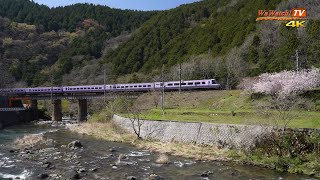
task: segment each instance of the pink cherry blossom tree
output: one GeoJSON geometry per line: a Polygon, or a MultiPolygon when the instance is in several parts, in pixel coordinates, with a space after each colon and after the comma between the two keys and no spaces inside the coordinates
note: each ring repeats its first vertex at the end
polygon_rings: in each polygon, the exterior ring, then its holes
{"type": "Polygon", "coordinates": [[[264,114],[268,114],[269,116],[273,116],[273,125],[278,128],[285,129],[290,122],[298,115],[293,113],[295,109],[299,109],[298,107],[302,105],[307,105],[308,103],[305,99],[299,96],[305,91],[310,89],[315,88],[320,86],[320,69],[313,68],[297,71],[284,71],[277,73],[266,73],[259,76],[259,81],[248,87],[249,92],[255,93],[259,93],[271,96],[270,100],[268,104],[264,110],[264,114]]]}

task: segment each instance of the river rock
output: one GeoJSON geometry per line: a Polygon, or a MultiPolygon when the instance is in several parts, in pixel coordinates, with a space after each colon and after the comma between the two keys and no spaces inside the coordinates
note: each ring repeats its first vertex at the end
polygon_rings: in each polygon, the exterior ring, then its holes
{"type": "Polygon", "coordinates": [[[83,146],[80,141],[76,140],[77,141],[73,141],[68,144],[68,148],[75,149],[80,148],[84,147],[83,146]]]}
{"type": "Polygon", "coordinates": [[[240,172],[236,170],[232,170],[230,174],[233,176],[237,176],[241,173],[240,172]]]}
{"type": "Polygon", "coordinates": [[[160,176],[156,174],[151,174],[148,178],[148,180],[160,180],[165,179],[160,176]]]}
{"type": "Polygon", "coordinates": [[[202,173],[201,176],[202,177],[208,177],[214,173],[210,171],[206,171],[202,173]]]}
{"type": "Polygon", "coordinates": [[[90,172],[94,172],[98,171],[98,168],[93,168],[89,169],[90,172]]]}
{"type": "Polygon", "coordinates": [[[81,168],[77,171],[80,173],[82,173],[86,172],[86,169],[85,168],[81,168]]]}
{"type": "Polygon", "coordinates": [[[65,174],[65,178],[68,180],[80,179],[81,178],[79,174],[77,174],[79,173],[74,170],[69,170],[71,171],[67,171],[65,174]]]}
{"type": "Polygon", "coordinates": [[[128,175],[127,180],[136,180],[138,179],[134,176],[129,176],[128,175]]]}
{"type": "Polygon", "coordinates": [[[20,150],[14,149],[10,149],[9,152],[12,153],[16,153],[20,150]]]}
{"type": "Polygon", "coordinates": [[[116,152],[116,150],[112,148],[110,148],[109,151],[112,152],[116,152]]]}
{"type": "Polygon", "coordinates": [[[55,179],[57,179],[61,177],[57,174],[50,174],[49,177],[55,179]]]}
{"type": "Polygon", "coordinates": [[[51,162],[44,162],[41,167],[45,168],[49,168],[51,166],[51,162]]]}
{"type": "Polygon", "coordinates": [[[49,177],[49,175],[44,173],[45,174],[40,174],[36,177],[39,179],[45,179],[49,177]]]}

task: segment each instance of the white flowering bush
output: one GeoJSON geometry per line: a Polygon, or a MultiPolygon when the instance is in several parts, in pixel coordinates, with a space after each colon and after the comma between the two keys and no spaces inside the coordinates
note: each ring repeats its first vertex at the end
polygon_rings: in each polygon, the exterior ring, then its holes
{"type": "Polygon", "coordinates": [[[266,73],[259,76],[259,82],[254,84],[252,88],[253,92],[257,93],[261,93],[273,96],[284,98],[294,95],[300,94],[305,90],[318,87],[320,86],[320,69],[316,68],[311,68],[313,69],[309,69],[297,71],[283,71],[279,73],[266,73]]]}

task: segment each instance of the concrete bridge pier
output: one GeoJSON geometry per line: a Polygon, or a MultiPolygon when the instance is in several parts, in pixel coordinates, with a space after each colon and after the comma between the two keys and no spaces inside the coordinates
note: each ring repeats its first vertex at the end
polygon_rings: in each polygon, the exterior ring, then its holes
{"type": "Polygon", "coordinates": [[[78,122],[82,122],[87,121],[87,100],[85,99],[79,99],[78,108],[78,122]]]}
{"type": "Polygon", "coordinates": [[[53,106],[53,111],[52,120],[55,121],[62,121],[62,107],[61,100],[54,100],[53,104],[54,108],[53,106]]]}
{"type": "Polygon", "coordinates": [[[38,120],[39,118],[38,103],[38,101],[36,100],[32,100],[31,103],[32,118],[34,120],[38,120]]]}

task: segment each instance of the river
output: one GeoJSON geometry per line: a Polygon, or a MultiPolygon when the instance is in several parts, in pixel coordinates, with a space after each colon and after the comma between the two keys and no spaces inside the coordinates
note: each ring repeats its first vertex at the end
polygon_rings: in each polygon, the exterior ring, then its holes
{"type": "Polygon", "coordinates": [[[36,179],[40,178],[47,179],[74,179],[78,178],[91,180],[94,179],[190,179],[274,179],[313,179],[307,176],[288,174],[290,173],[280,173],[273,170],[227,162],[216,162],[196,161],[191,159],[169,156],[169,164],[160,164],[154,163],[158,155],[145,150],[138,149],[128,144],[104,141],[88,136],[70,132],[62,126],[42,125],[29,124],[29,125],[16,126],[0,130],[0,179],[36,179]],[[15,139],[30,134],[36,134],[41,135],[46,139],[46,143],[36,147],[19,150],[12,146],[15,139]],[[75,140],[79,140],[84,148],[70,149],[66,145],[75,140]]]}

